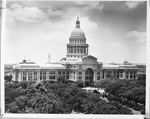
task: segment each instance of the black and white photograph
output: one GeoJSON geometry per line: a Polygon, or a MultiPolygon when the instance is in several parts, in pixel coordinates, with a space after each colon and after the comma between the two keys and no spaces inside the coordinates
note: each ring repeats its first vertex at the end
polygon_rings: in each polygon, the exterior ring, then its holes
{"type": "Polygon", "coordinates": [[[5,114],[58,114],[97,115],[107,114],[118,115],[145,115],[146,97],[146,66],[147,18],[147,1],[27,1],[6,1],[5,16],[5,24],[4,55],[3,59],[4,63],[4,110],[5,114]]]}

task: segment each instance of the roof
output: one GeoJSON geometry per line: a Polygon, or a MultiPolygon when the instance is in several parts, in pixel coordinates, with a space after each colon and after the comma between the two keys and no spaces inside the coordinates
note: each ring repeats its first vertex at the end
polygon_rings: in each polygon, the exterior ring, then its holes
{"type": "Polygon", "coordinates": [[[127,64],[103,64],[103,69],[138,69],[136,65],[132,64],[128,65],[130,64],[125,65],[127,64]]]}
{"type": "Polygon", "coordinates": [[[91,55],[88,55],[86,56],[81,59],[90,58],[88,57],[93,58],[96,60],[97,60],[97,58],[91,55]]]}
{"type": "Polygon", "coordinates": [[[41,64],[43,65],[37,64],[17,64],[13,65],[13,68],[16,69],[65,69],[65,67],[61,64],[41,64]]]}
{"type": "Polygon", "coordinates": [[[40,65],[40,68],[43,69],[65,69],[65,67],[61,64],[54,64],[50,63],[52,64],[46,64],[40,65]]]}

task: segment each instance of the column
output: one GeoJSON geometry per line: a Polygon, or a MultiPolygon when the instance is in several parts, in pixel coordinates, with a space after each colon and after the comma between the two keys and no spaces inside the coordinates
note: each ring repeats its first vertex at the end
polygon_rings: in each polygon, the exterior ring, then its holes
{"type": "Polygon", "coordinates": [[[87,48],[87,56],[88,54],[88,46],[87,48]]]}
{"type": "Polygon", "coordinates": [[[16,81],[15,71],[13,71],[12,80],[15,81],[16,81]]]}
{"type": "Polygon", "coordinates": [[[46,80],[49,80],[49,71],[47,69],[46,74],[46,80]]]}
{"type": "Polygon", "coordinates": [[[20,72],[21,77],[20,75],[21,79],[20,81],[23,81],[23,71],[20,72]]]}
{"type": "Polygon", "coordinates": [[[27,78],[26,76],[26,79],[28,82],[28,70],[26,73],[27,78]]]}
{"type": "Polygon", "coordinates": [[[94,74],[93,81],[96,81],[97,79],[97,73],[94,69],[94,74]]]}
{"type": "Polygon", "coordinates": [[[38,70],[37,73],[37,81],[40,81],[40,70],[38,70]]]}
{"type": "Polygon", "coordinates": [[[126,77],[126,71],[123,71],[123,79],[127,78],[126,77]]]}
{"type": "Polygon", "coordinates": [[[88,54],[88,47],[86,47],[86,54],[88,54]]]}
{"type": "Polygon", "coordinates": [[[128,79],[130,79],[130,71],[128,71],[128,79]]]}
{"type": "Polygon", "coordinates": [[[58,71],[55,71],[55,80],[59,79],[58,78],[58,71]]]}
{"type": "Polygon", "coordinates": [[[135,72],[136,72],[135,76],[136,74],[136,79],[138,79],[138,75],[136,70],[135,72]]]}
{"type": "Polygon", "coordinates": [[[21,72],[19,70],[18,75],[18,80],[20,83],[21,79],[21,72]]]}
{"type": "Polygon", "coordinates": [[[82,71],[82,79],[85,83],[85,71],[82,71]]]}

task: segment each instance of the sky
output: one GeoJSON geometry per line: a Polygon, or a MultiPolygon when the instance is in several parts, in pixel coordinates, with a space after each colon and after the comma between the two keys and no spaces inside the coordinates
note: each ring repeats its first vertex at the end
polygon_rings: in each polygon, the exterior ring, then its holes
{"type": "Polygon", "coordinates": [[[66,44],[69,43],[69,38],[72,31],[75,27],[75,23],[78,15],[79,16],[80,24],[81,28],[84,32],[87,40],[86,41],[89,46],[89,54],[97,58],[99,62],[109,63],[111,62],[122,63],[126,60],[133,63],[146,63],[146,21],[147,17],[146,6],[146,2],[142,1],[77,1],[60,1],[21,1],[17,2],[13,1],[7,1],[6,18],[4,54],[4,63],[17,63],[21,61],[25,58],[29,60],[35,61],[37,63],[44,63],[48,62],[48,55],[50,52],[51,58],[51,62],[58,61],[66,56],[67,49],[66,44]]]}

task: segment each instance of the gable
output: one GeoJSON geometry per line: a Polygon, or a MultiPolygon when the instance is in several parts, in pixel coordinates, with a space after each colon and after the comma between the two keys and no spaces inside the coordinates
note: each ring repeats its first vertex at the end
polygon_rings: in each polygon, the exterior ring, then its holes
{"type": "Polygon", "coordinates": [[[98,62],[97,63],[97,58],[94,57],[90,55],[87,56],[83,58],[82,59],[83,64],[97,64],[98,62]]]}

